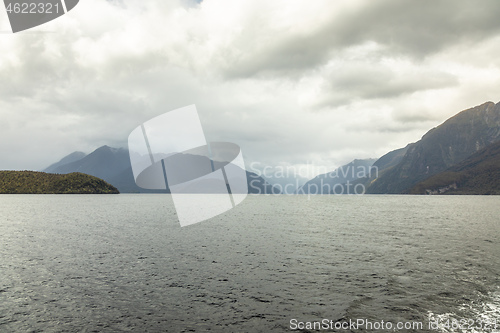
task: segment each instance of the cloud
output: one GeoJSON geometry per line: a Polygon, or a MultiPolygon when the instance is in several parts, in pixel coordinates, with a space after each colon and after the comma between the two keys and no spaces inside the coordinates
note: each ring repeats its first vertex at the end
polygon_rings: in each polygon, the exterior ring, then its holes
{"type": "MultiPolygon", "coordinates": [[[[262,33],[241,33],[235,37],[236,50],[225,64],[224,72],[229,78],[262,75],[291,75],[304,70],[321,67],[342,50],[371,42],[383,46],[385,55],[400,57],[408,57],[419,60],[437,53],[459,43],[473,45],[479,40],[495,36],[500,32],[500,23],[497,14],[500,9],[500,3],[494,0],[486,1],[480,6],[473,2],[463,0],[455,1],[449,0],[435,3],[406,0],[384,0],[376,2],[368,1],[353,1],[350,6],[344,2],[327,3],[321,2],[323,12],[305,13],[311,17],[299,16],[277,27],[273,26],[274,15],[262,17],[257,22],[265,22],[256,30],[262,33]],[[303,26],[299,23],[304,20],[308,22],[320,22],[303,26]],[[267,29],[270,25],[273,29],[271,34],[267,29]]],[[[295,1],[287,6],[299,6],[305,2],[295,1]]]]}
{"type": "Polygon", "coordinates": [[[391,99],[429,90],[437,89],[450,88],[458,85],[458,79],[452,74],[436,69],[431,70],[425,66],[417,66],[409,62],[392,59],[384,59],[375,63],[367,61],[351,61],[334,65],[324,70],[327,74],[320,84],[320,95],[316,97],[316,104],[319,108],[324,107],[333,107],[351,103],[358,100],[391,99]]]}

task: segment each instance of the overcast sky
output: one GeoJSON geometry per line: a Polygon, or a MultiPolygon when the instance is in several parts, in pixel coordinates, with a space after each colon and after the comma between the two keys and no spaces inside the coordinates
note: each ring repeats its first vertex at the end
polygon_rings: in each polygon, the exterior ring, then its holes
{"type": "Polygon", "coordinates": [[[500,95],[500,1],[345,0],[205,0],[199,4],[185,0],[83,0],[68,14],[46,24],[18,34],[12,34],[5,10],[0,9],[0,157],[0,169],[41,169],[74,151],[90,152],[102,145],[125,147],[129,133],[138,125],[155,116],[186,105],[196,104],[208,141],[233,141],[242,147],[247,163],[256,162],[270,166],[311,164],[332,169],[356,158],[379,157],[389,151],[418,140],[425,132],[462,110],[488,101],[499,102],[500,95]]]}

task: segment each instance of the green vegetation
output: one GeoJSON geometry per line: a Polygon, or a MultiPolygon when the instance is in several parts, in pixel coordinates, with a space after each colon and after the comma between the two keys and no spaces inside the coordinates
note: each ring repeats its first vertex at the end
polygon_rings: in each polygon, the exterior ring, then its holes
{"type": "Polygon", "coordinates": [[[0,194],[118,194],[119,192],[115,187],[104,181],[96,177],[81,173],[59,174],[53,174],[31,171],[0,171],[0,194]]]}

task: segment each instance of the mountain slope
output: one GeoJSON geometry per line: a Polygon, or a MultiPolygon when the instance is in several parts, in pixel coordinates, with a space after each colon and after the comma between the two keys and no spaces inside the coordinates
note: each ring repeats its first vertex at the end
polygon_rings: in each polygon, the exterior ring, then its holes
{"type": "Polygon", "coordinates": [[[373,163],[373,167],[377,167],[379,174],[399,164],[403,158],[407,151],[410,146],[411,145],[407,145],[405,148],[401,148],[390,152],[384,155],[377,160],[373,163]]]}
{"type": "MultiPolygon", "coordinates": [[[[52,168],[52,172],[63,174],[73,172],[80,172],[92,175],[106,180],[111,178],[125,170],[130,164],[128,152],[126,149],[117,149],[106,146],[102,146],[90,154],[78,160],[68,163],[60,163],[76,153],[72,153],[59,162],[57,167],[52,168]]],[[[46,172],[48,168],[43,171],[46,172]]]]}
{"type": "Polygon", "coordinates": [[[96,177],[80,173],[73,173],[64,175],[30,171],[0,171],[0,193],[3,194],[115,194],[119,193],[115,187],[96,177]]]}
{"type": "Polygon", "coordinates": [[[371,173],[365,177],[361,177],[357,179],[352,182],[353,186],[362,185],[364,190],[376,179],[386,172],[400,163],[407,151],[411,144],[406,146],[406,147],[391,151],[387,153],[374,162],[371,168],[371,173]]]}
{"type": "Polygon", "coordinates": [[[273,185],[268,182],[262,177],[252,172],[246,171],[248,189],[248,193],[253,194],[281,194],[281,191],[279,187],[273,185]]]}
{"type": "Polygon", "coordinates": [[[500,104],[488,102],[479,106],[461,112],[425,134],[420,141],[410,145],[401,161],[395,166],[383,173],[368,186],[367,193],[401,193],[408,190],[421,181],[445,170],[453,165],[462,161],[486,146],[500,140],[500,104]]]}
{"type": "Polygon", "coordinates": [[[56,170],[61,166],[80,160],[86,156],[86,154],[82,152],[73,152],[60,160],[60,161],[53,164],[43,170],[43,172],[52,173],[56,170]]]}
{"type": "Polygon", "coordinates": [[[297,192],[299,194],[324,194],[339,193],[341,188],[336,185],[342,185],[360,178],[365,177],[370,174],[371,167],[376,160],[374,159],[356,159],[348,164],[344,165],[329,173],[319,175],[305,183],[297,192]],[[336,192],[335,188],[339,188],[336,192]]]}
{"type": "Polygon", "coordinates": [[[409,192],[411,194],[468,194],[472,195],[493,194],[500,195],[500,141],[484,148],[458,164],[419,183],[412,188],[409,192]]]}
{"type": "MultiPolygon", "coordinates": [[[[60,163],[75,153],[73,153],[62,159],[57,167],[51,169],[51,173],[66,174],[74,172],[79,172],[91,175],[102,179],[118,188],[121,193],[157,192],[159,191],[144,190],[136,185],[133,177],[128,150],[122,148],[116,149],[105,145],[97,149],[91,153],[78,160],[66,164],[60,163]]],[[[44,170],[46,172],[50,167],[44,170]]]]}

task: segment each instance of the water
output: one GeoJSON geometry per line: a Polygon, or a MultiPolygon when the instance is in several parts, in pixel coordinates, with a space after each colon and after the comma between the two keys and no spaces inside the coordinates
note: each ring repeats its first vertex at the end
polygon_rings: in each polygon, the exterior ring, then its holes
{"type": "MultiPolygon", "coordinates": [[[[0,196],[0,332],[290,332],[290,319],[305,322],[326,319],[342,322],[360,319],[390,322],[424,322],[423,329],[391,329],[403,332],[431,332],[428,322],[458,319],[500,321],[500,197],[470,196],[312,196],[250,196],[239,206],[223,215],[193,226],[180,228],[169,195],[4,195],[0,196]]],[[[472,332],[459,327],[439,327],[440,332],[472,332]]],[[[492,329],[477,329],[473,332],[496,332],[492,329]]],[[[364,331],[358,328],[338,332],[364,331]]]]}

